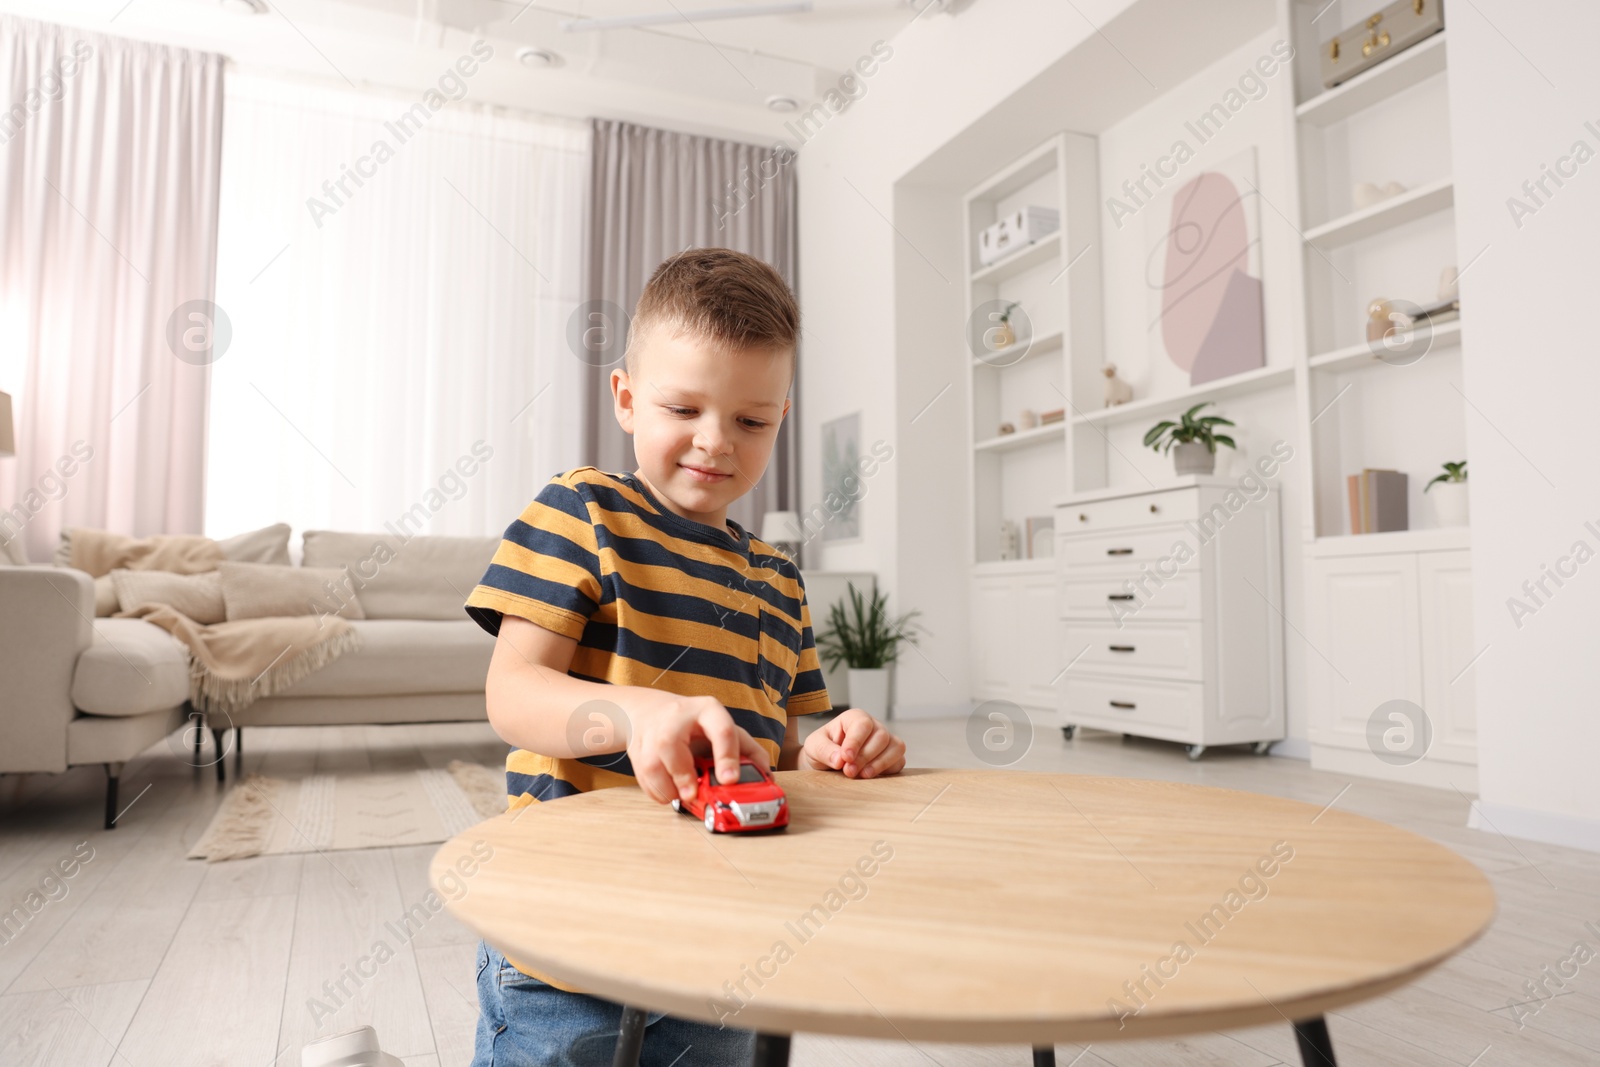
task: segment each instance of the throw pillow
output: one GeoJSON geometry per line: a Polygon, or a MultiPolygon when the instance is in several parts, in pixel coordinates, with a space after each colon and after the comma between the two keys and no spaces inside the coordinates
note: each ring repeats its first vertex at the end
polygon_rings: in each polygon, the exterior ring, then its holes
{"type": "Polygon", "coordinates": [[[227,617],[219,572],[214,571],[185,575],[168,572],[119,569],[110,574],[122,612],[130,612],[144,604],[166,604],[200,624],[222,623],[227,617]]]}
{"type": "Polygon", "coordinates": [[[284,567],[279,565],[225,561],[218,566],[227,621],[265,617],[335,614],[348,619],[362,619],[366,617],[358,600],[347,568],[284,567]]]}
{"type": "Polygon", "coordinates": [[[20,531],[6,538],[0,534],[0,565],[28,566],[29,564],[22,542],[22,536],[20,531]]]}
{"type": "Polygon", "coordinates": [[[114,583],[110,574],[94,577],[95,605],[95,617],[111,617],[119,610],[120,603],[114,583]]]}
{"type": "Polygon", "coordinates": [[[288,546],[291,532],[290,524],[279,523],[217,541],[225,559],[232,561],[287,566],[292,565],[288,546]]]}

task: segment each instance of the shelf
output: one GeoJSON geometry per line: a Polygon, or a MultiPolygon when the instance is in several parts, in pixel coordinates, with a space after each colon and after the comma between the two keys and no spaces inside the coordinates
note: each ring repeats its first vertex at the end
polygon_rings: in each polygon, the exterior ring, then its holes
{"type": "Polygon", "coordinates": [[[1054,557],[1007,560],[988,560],[972,564],[970,570],[974,576],[1050,572],[1055,569],[1056,561],[1054,557]]]}
{"type": "Polygon", "coordinates": [[[1325,91],[1295,108],[1298,120],[1314,126],[1326,126],[1346,119],[1365,109],[1384,102],[1396,94],[1446,69],[1445,31],[1437,34],[1367,71],[1332,89],[1325,91]]]}
{"type": "Polygon", "coordinates": [[[1306,231],[1303,236],[1308,243],[1327,249],[1362,240],[1403,224],[1449,208],[1453,205],[1453,181],[1445,178],[1410,190],[1306,231]]]}
{"type": "Polygon", "coordinates": [[[1054,438],[1062,438],[1066,422],[1064,421],[993,437],[974,443],[973,450],[977,453],[1002,453],[1044,442],[1054,438]]]}
{"type": "MultiPolygon", "coordinates": [[[[1364,342],[1313,356],[1309,362],[1310,367],[1319,370],[1342,370],[1381,361],[1375,352],[1371,343],[1364,342]]],[[[1433,329],[1430,353],[1437,348],[1454,346],[1460,344],[1461,320],[1456,319],[1441,324],[1433,329]]]]}
{"type": "Polygon", "coordinates": [[[1019,365],[1051,352],[1059,352],[1063,346],[1064,336],[1060,330],[1033,339],[1025,355],[1011,363],[998,361],[1002,353],[996,352],[988,359],[976,356],[972,357],[975,367],[1001,369],[1019,365]]]}
{"type": "Polygon", "coordinates": [[[1268,366],[1213,381],[1167,396],[1143,398],[1119,406],[1101,409],[1074,417],[1073,423],[1103,425],[1138,420],[1158,411],[1189,407],[1203,400],[1213,400],[1269,388],[1292,381],[1295,372],[1293,367],[1278,367],[1268,366]]]}
{"type": "Polygon", "coordinates": [[[1456,526],[1355,535],[1334,535],[1317,537],[1311,546],[1311,555],[1322,558],[1407,552],[1456,550],[1470,548],[1470,527],[1456,526]]]}
{"type": "Polygon", "coordinates": [[[970,277],[970,283],[996,283],[1026,271],[1060,255],[1061,247],[1061,229],[1057,230],[1032,244],[974,272],[970,277]]]}
{"type": "MultiPolygon", "coordinates": [[[[1236,488],[1238,484],[1237,476],[1211,474],[1175,476],[1152,484],[1128,484],[1116,487],[1085,490],[1072,494],[1055,502],[1055,507],[1072,507],[1101,501],[1190,488],[1236,488]]],[[[1268,483],[1276,488],[1278,483],[1274,480],[1268,483]]],[[[1219,463],[1226,460],[1219,455],[1219,463]]]]}
{"type": "Polygon", "coordinates": [[[967,195],[966,200],[999,201],[1025,188],[1039,178],[1051,173],[1057,169],[1057,148],[1055,140],[1051,139],[1022,157],[972,190],[967,195]]]}

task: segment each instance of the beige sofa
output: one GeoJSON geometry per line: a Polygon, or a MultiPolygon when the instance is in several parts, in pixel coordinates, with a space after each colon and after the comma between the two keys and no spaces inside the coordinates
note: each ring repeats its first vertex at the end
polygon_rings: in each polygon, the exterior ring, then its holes
{"type": "MultiPolygon", "coordinates": [[[[105,828],[115,826],[118,778],[124,764],[186,723],[211,729],[218,777],[224,777],[224,742],[230,728],[240,749],[243,727],[443,722],[486,720],[484,685],[495,640],[465,615],[462,604],[487,567],[500,538],[431,537],[308,531],[303,539],[303,566],[349,566],[365,618],[352,621],[363,647],[231,716],[212,715],[204,724],[188,704],[188,651],[174,636],[144,620],[95,616],[95,581],[84,572],[61,566],[0,566],[0,773],[57,773],[73,766],[104,764],[108,776],[105,828]]],[[[193,758],[186,737],[168,740],[174,752],[198,762],[203,733],[195,729],[193,758]]]]}

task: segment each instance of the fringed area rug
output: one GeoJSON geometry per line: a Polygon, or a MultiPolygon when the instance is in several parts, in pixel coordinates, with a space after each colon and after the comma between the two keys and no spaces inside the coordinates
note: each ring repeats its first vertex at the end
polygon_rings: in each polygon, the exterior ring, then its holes
{"type": "Polygon", "coordinates": [[[507,809],[503,772],[465,761],[452,761],[446,770],[426,769],[394,773],[345,773],[288,780],[250,774],[225,796],[223,803],[188,856],[210,862],[267,854],[388,847],[441,842],[507,809]]]}

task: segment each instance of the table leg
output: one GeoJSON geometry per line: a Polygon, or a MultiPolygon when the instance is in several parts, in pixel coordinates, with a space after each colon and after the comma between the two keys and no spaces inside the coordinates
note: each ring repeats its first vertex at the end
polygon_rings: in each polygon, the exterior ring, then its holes
{"type": "Polygon", "coordinates": [[[1032,1051],[1034,1067],[1056,1067],[1055,1049],[1053,1045],[1046,1046],[1035,1046],[1032,1051]]]}
{"type": "Polygon", "coordinates": [[[1324,1018],[1318,1016],[1312,1019],[1302,1020],[1293,1024],[1304,1067],[1337,1067],[1330,1036],[1324,1018]]]}
{"type": "Polygon", "coordinates": [[[636,1067],[639,1063],[646,1023],[646,1013],[640,1009],[624,1006],[622,1013],[618,1039],[613,1058],[613,1067],[636,1067]]]}
{"type": "Polygon", "coordinates": [[[757,1033],[753,1062],[754,1067],[788,1067],[791,1042],[791,1035],[757,1033]]]}

